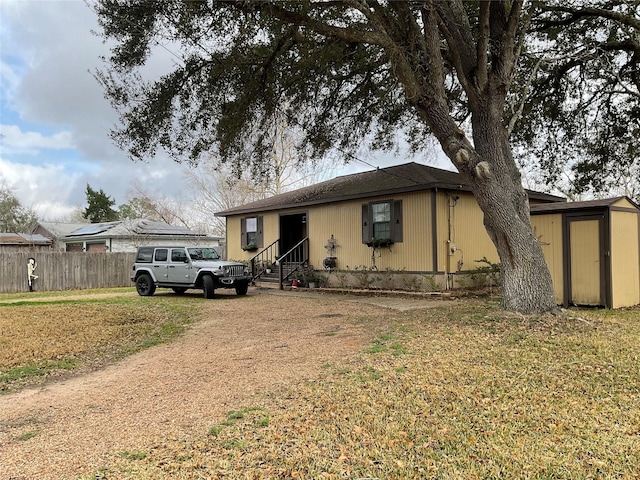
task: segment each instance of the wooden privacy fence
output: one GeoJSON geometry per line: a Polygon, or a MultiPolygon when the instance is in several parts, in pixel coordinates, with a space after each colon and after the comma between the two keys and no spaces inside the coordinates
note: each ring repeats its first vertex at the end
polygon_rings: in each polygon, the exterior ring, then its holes
{"type": "Polygon", "coordinates": [[[27,269],[29,257],[35,258],[37,265],[35,273],[38,277],[34,284],[34,291],[45,291],[133,286],[130,277],[131,271],[135,258],[136,253],[79,253],[57,252],[37,252],[21,253],[0,253],[0,293],[12,293],[29,291],[27,269]]]}

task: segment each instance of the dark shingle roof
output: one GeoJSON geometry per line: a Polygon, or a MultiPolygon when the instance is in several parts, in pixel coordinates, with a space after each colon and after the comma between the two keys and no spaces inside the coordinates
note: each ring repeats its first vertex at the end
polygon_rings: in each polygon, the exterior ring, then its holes
{"type": "Polygon", "coordinates": [[[639,208],[634,202],[627,197],[623,196],[609,198],[592,200],[586,201],[540,204],[531,205],[530,210],[532,214],[568,211],[586,209],[600,209],[610,207],[620,200],[625,199],[629,201],[630,205],[639,208]]]}
{"type": "MultiPolygon", "coordinates": [[[[437,188],[470,191],[458,173],[412,162],[396,166],[343,176],[337,178],[240,206],[217,212],[215,216],[226,216],[295,207],[300,207],[377,196],[426,190],[437,188]]],[[[565,201],[561,198],[536,192],[529,192],[530,197],[548,201],[565,201]]]]}

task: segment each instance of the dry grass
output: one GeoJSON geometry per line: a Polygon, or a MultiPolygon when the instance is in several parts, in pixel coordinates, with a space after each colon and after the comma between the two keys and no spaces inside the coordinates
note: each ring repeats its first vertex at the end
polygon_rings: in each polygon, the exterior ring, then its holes
{"type": "Polygon", "coordinates": [[[500,479],[627,479],[640,478],[640,309],[613,312],[593,311],[570,312],[569,318],[527,318],[502,312],[497,306],[484,303],[464,303],[436,309],[397,314],[388,332],[375,340],[353,365],[326,365],[324,378],[298,386],[280,398],[265,397],[261,405],[239,405],[223,421],[211,424],[211,430],[196,441],[184,444],[156,438],[134,459],[119,455],[110,468],[90,478],[181,479],[219,478],[232,479],[294,478],[315,479],[369,478],[500,479]]]}
{"type": "Polygon", "coordinates": [[[32,300],[24,296],[7,295],[0,296],[0,393],[5,393],[30,384],[39,383],[46,379],[59,377],[67,372],[97,367],[122,356],[166,340],[181,332],[194,315],[193,300],[181,302],[160,297],[151,302],[133,295],[123,296],[116,291],[117,299],[112,298],[114,291],[110,290],[105,298],[100,298],[101,292],[91,291],[83,292],[83,299],[66,300],[60,293],[44,294],[32,300]]]}
{"type": "MultiPolygon", "coordinates": [[[[384,311],[386,328],[350,363],[325,365],[323,374],[313,381],[299,384],[278,395],[265,395],[253,403],[232,405],[224,418],[211,417],[211,425],[196,438],[150,437],[148,443],[113,452],[104,469],[82,479],[342,479],[346,478],[411,479],[640,479],[640,309],[571,311],[567,317],[530,318],[503,312],[494,301],[467,301],[442,303],[441,307],[401,312],[384,311]]],[[[5,305],[0,301],[0,374],[25,365],[92,358],[108,358],[142,346],[187,323],[200,303],[198,298],[154,297],[152,303],[135,297],[118,300],[87,299],[70,303],[54,297],[42,304],[5,305]]],[[[352,324],[379,324],[367,310],[348,317],[352,324]]]]}

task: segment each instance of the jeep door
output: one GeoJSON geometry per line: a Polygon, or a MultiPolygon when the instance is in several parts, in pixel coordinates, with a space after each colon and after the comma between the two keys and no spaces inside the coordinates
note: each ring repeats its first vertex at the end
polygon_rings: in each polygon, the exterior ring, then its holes
{"type": "Polygon", "coordinates": [[[195,274],[191,264],[188,260],[188,257],[185,248],[171,248],[170,261],[168,264],[168,282],[174,284],[191,284],[194,280],[193,275],[195,274]]]}
{"type": "Polygon", "coordinates": [[[156,248],[154,252],[153,261],[153,272],[157,282],[160,283],[166,283],[168,280],[168,271],[167,267],[168,257],[168,248],[156,248]]]}

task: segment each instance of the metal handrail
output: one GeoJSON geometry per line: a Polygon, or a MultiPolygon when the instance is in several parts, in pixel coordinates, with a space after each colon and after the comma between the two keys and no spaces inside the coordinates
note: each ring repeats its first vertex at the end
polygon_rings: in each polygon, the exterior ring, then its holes
{"type": "Polygon", "coordinates": [[[308,263],[309,255],[309,241],[307,236],[293,247],[278,258],[278,267],[279,289],[283,291],[284,285],[284,281],[288,279],[291,275],[301,267],[303,267],[308,263]],[[288,271],[285,276],[283,266],[286,266],[288,271]]]}
{"type": "Polygon", "coordinates": [[[264,274],[267,268],[267,265],[275,263],[280,239],[277,239],[249,260],[251,269],[252,281],[253,283],[264,274]]]}

